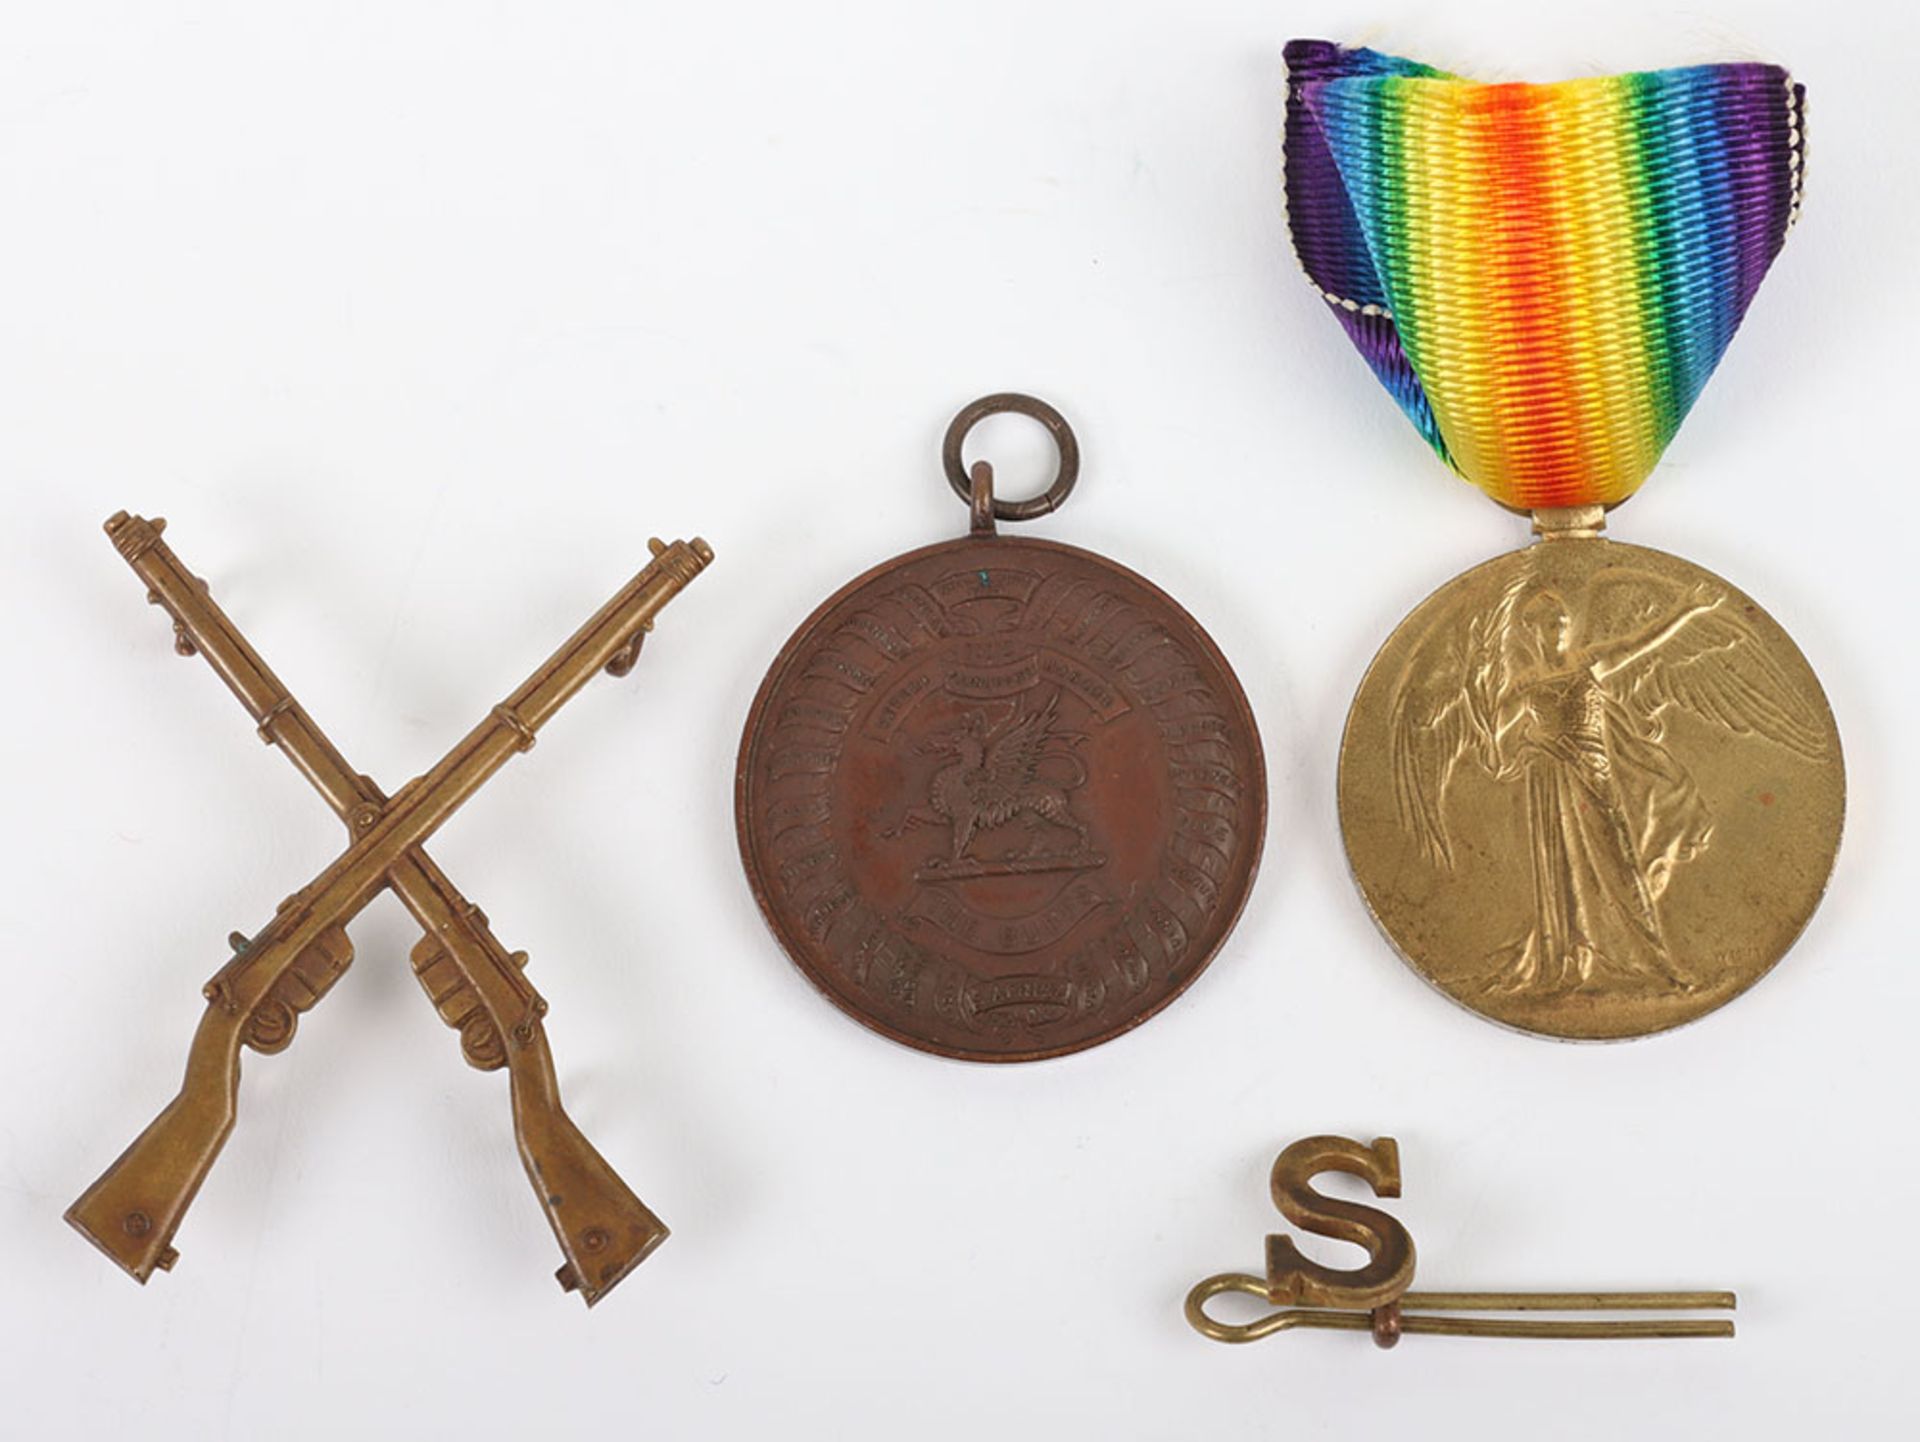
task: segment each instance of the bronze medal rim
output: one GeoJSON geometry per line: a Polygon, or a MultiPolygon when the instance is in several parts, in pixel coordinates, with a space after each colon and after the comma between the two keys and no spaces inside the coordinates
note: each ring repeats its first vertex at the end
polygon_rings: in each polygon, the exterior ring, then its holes
{"type": "Polygon", "coordinates": [[[1371,658],[1356,690],[1344,722],[1336,771],[1336,803],[1349,875],[1374,925],[1404,964],[1432,989],[1461,1010],[1516,1034],[1567,1043],[1607,1045],[1667,1034],[1696,1024],[1750,993],[1793,950],[1820,909],[1837,866],[1845,830],[1847,795],[1844,749],[1830,701],[1812,665],[1786,628],[1761,603],[1708,567],[1678,554],[1598,534],[1579,540],[1536,539],[1527,546],[1493,556],[1458,573],[1429,592],[1397,622],[1371,658]],[[1689,568],[1754,606],[1788,644],[1803,665],[1833,746],[1833,759],[1838,772],[1839,805],[1823,871],[1798,926],[1782,941],[1775,955],[1714,1006],[1672,1022],[1644,1028],[1599,1034],[1562,1031],[1542,1026],[1529,1026],[1480,1007],[1447,988],[1409,951],[1384,918],[1363,876],[1348,812],[1349,768],[1369,763],[1356,760],[1355,727],[1363,699],[1379,680],[1383,663],[1417,619],[1445,595],[1487,571],[1508,564],[1525,551],[1543,545],[1588,545],[1597,543],[1623,551],[1650,554],[1689,568]]]}
{"type": "Polygon", "coordinates": [[[736,761],[735,794],[736,836],[744,870],[763,920],[795,968],[839,1010],[868,1029],[916,1051],[968,1062],[1003,1064],[1048,1060],[1092,1049],[1138,1028],[1181,997],[1210,965],[1236,927],[1253,889],[1264,852],[1268,815],[1267,778],[1262,740],[1241,681],[1212,637],[1181,604],[1148,579],[1106,556],[1057,541],[999,533],[988,536],[962,536],[906,551],[872,567],[841,586],[815,608],[782,646],[761,682],[747,716],[736,761]],[[984,543],[1058,555],[1100,567],[1139,588],[1183,628],[1186,637],[1221,674],[1234,717],[1245,730],[1252,811],[1251,841],[1231,895],[1183,978],[1152,1001],[1091,1036],[1068,1043],[1013,1052],[986,1051],[950,1045],[910,1032],[860,1007],[834,987],[789,939],[780,913],[754,855],[755,835],[751,808],[752,762],[765,718],[792,664],[826,618],[849,597],[897,569],[944,551],[962,551],[984,543]]]}

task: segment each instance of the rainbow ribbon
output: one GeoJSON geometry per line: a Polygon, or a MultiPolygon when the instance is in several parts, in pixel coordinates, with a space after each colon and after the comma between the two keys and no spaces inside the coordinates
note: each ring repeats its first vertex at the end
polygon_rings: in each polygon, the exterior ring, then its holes
{"type": "Polygon", "coordinates": [[[1538,85],[1471,83],[1406,59],[1304,39],[1287,45],[1286,192],[1294,244],[1302,265],[1370,366],[1443,460],[1502,504],[1524,509],[1619,502],[1644,482],[1714,369],[1797,214],[1801,194],[1804,91],[1779,67],[1757,64],[1711,65],[1538,85]]]}

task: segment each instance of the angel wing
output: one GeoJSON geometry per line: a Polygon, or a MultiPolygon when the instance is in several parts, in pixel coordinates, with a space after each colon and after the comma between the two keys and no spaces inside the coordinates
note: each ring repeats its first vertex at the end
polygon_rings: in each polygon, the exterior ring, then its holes
{"type": "Polygon", "coordinates": [[[1810,760],[1826,759],[1830,750],[1829,731],[1815,701],[1770,656],[1757,630],[1729,605],[1729,598],[1722,592],[1662,639],[1605,678],[1606,690],[1622,701],[1656,741],[1664,734],[1666,713],[1675,707],[1736,736],[1759,736],[1810,760]]]}
{"type": "Polygon", "coordinates": [[[1454,862],[1445,815],[1446,789],[1460,761],[1471,758],[1491,773],[1499,771],[1496,715],[1508,681],[1507,645],[1515,603],[1533,582],[1531,568],[1522,568],[1489,611],[1469,616],[1462,627],[1436,636],[1409,664],[1390,716],[1390,759],[1398,817],[1429,863],[1451,871],[1454,862]]]}

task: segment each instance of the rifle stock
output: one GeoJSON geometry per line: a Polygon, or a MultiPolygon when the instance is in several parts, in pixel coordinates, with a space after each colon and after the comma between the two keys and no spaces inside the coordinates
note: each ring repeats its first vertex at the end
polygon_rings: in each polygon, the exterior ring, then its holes
{"type": "Polygon", "coordinates": [[[65,1220],[142,1285],[155,1270],[170,1270],[177,1257],[171,1239],[236,1123],[240,1045],[248,1017],[210,1003],[193,1038],[181,1091],[65,1213],[65,1220]]]}
{"type": "Polygon", "coordinates": [[[312,900],[318,884],[284,903],[270,924],[251,943],[235,934],[236,953],[202,990],[208,1004],[191,1043],[182,1088],[154,1120],[65,1213],[66,1220],[143,1285],[155,1270],[170,1270],[177,1256],[172,1239],[236,1121],[241,1045],[272,1055],[290,1044],[300,1014],[317,1002],[352,962],[352,949],[342,928],[365,902],[366,894],[316,913],[312,900]]]}
{"type": "Polygon", "coordinates": [[[667,1227],[636,1196],[575,1125],[562,1106],[545,1031],[537,1029],[533,1041],[510,1050],[508,1063],[516,1140],[523,1164],[566,1259],[556,1274],[564,1290],[578,1290],[590,1307],[642,1262],[669,1235],[667,1227]]]}
{"type": "Polygon", "coordinates": [[[464,900],[432,860],[417,852],[390,873],[390,883],[426,932],[413,954],[414,970],[445,1021],[459,1033],[466,1059],[479,1070],[508,1069],[515,1138],[528,1178],[566,1259],[556,1275],[565,1290],[579,1290],[590,1307],[667,1238],[668,1230],[590,1143],[564,1110],[543,1021],[547,1005],[523,976],[524,953],[506,954],[479,910],[464,900]]]}

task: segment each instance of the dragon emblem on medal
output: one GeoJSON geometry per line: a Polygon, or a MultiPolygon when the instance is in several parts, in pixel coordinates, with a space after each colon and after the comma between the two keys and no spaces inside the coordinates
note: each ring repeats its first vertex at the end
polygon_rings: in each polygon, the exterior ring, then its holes
{"type": "Polygon", "coordinates": [[[994,720],[985,709],[970,710],[959,725],[930,737],[920,749],[944,760],[927,785],[927,806],[908,810],[899,825],[882,833],[890,839],[922,825],[948,828],[951,854],[930,858],[915,875],[925,882],[1052,871],[1098,869],[1107,858],[1088,849],[1089,829],[1072,811],[1068,793],[1087,784],[1088,770],[1073,749],[1087,734],[1059,729],[1057,690],[1039,707],[1025,708],[1017,698],[994,720]],[[983,859],[973,853],[975,840],[1018,822],[1029,837],[1025,848],[983,859]],[[1041,834],[1049,828],[1072,835],[1070,850],[1048,849],[1041,834]]]}
{"type": "Polygon", "coordinates": [[[1342,748],[1340,799],[1349,855],[1366,900],[1390,938],[1430,981],[1474,1010],[1524,1030],[1572,1038],[1618,1038],[1677,1026],[1721,1005],[1762,977],[1807,922],[1823,891],[1838,843],[1845,795],[1837,731],[1818,682],[1790,638],[1757,604],[1711,573],[1664,553],[1586,535],[1545,539],[1460,576],[1417,609],[1381,650],[1357,696],[1342,748]]]}

